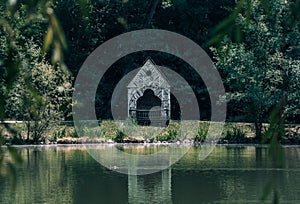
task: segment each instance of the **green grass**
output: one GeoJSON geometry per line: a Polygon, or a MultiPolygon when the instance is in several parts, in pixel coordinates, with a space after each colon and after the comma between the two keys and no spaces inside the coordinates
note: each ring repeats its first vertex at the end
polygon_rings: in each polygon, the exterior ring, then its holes
{"type": "MultiPolygon", "coordinates": [[[[110,140],[116,142],[128,142],[133,141],[137,142],[146,141],[152,142],[157,141],[165,141],[172,142],[188,140],[200,143],[204,142],[207,138],[207,134],[209,126],[209,122],[201,121],[195,121],[192,123],[183,121],[183,125],[176,121],[170,121],[170,124],[166,127],[138,126],[133,120],[123,121],[104,120],[99,123],[99,128],[83,128],[79,136],[72,125],[58,125],[54,127],[50,127],[48,131],[43,135],[43,139],[39,142],[44,142],[48,141],[51,142],[62,141],[76,143],[76,141],[101,141],[101,142],[110,140]],[[62,138],[69,138],[65,140],[62,138]]],[[[225,123],[220,141],[220,143],[251,143],[255,142],[254,132],[254,128],[253,124],[247,123],[225,123]]],[[[0,124],[0,128],[2,137],[2,143],[15,144],[26,144],[27,135],[26,126],[20,122],[16,124],[10,124],[11,129],[14,129],[13,133],[5,128],[3,124],[0,124]]],[[[288,144],[300,143],[299,135],[294,135],[285,139],[284,142],[288,144]]],[[[33,141],[31,137],[29,143],[33,141]]],[[[263,125],[267,127],[268,123],[263,125]]]]}

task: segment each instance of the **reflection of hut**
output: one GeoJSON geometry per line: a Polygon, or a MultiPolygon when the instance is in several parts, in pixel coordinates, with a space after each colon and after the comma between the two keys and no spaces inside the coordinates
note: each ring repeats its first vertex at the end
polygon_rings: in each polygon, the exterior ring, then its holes
{"type": "Polygon", "coordinates": [[[170,86],[162,72],[155,65],[151,59],[148,59],[144,65],[143,65],[127,87],[128,91],[128,116],[137,120],[138,123],[142,125],[165,125],[170,117],[170,86]]]}
{"type": "Polygon", "coordinates": [[[172,203],[171,194],[171,168],[169,168],[156,173],[140,176],[132,175],[128,175],[128,203],[140,203],[142,199],[143,200],[147,203],[155,203],[155,201],[159,201],[161,203],[172,203]],[[155,198],[155,200],[152,199],[155,198]]]}

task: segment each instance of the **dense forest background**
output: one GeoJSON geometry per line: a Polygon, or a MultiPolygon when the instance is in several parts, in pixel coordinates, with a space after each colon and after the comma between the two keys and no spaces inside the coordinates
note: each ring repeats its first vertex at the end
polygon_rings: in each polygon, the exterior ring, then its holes
{"type": "MultiPolygon", "coordinates": [[[[69,45],[69,49],[77,52],[66,52],[65,61],[74,76],[88,55],[103,42],[123,33],[139,29],[152,28],[168,30],[181,34],[190,38],[200,45],[204,45],[211,37],[210,30],[229,14],[235,5],[234,1],[217,1],[213,3],[206,1],[103,1],[91,1],[87,8],[85,17],[80,16],[82,13],[80,5],[70,1],[57,1],[55,10],[64,30],[69,45]]],[[[119,60],[110,68],[100,83],[96,100],[96,109],[99,119],[112,119],[110,100],[115,87],[122,77],[134,69],[142,66],[147,58],[151,57],[156,64],[162,66],[171,68],[183,76],[192,87],[197,96],[202,118],[208,120],[210,117],[210,103],[208,94],[206,88],[198,74],[190,67],[180,59],[163,53],[145,52],[134,53],[119,60]]],[[[180,111],[175,97],[172,97],[172,119],[180,119],[180,111]]],[[[205,50],[209,53],[209,48],[205,50]]],[[[128,100],[124,99],[125,104],[128,100]]]]}
{"type": "MultiPolygon", "coordinates": [[[[300,50],[299,15],[297,11],[299,1],[289,1],[277,0],[273,1],[243,0],[239,1],[229,0],[206,1],[198,0],[154,0],[150,1],[134,0],[88,0],[67,0],[39,1],[27,0],[21,1],[11,0],[0,3],[1,22],[0,33],[1,114],[1,118],[35,121],[45,120],[45,125],[54,120],[71,120],[71,103],[72,85],[81,66],[89,54],[100,45],[111,38],[130,31],[149,28],[169,30],[183,35],[191,39],[202,47],[214,61],[222,77],[227,94],[228,106],[227,121],[251,122],[257,124],[257,129],[261,132],[261,123],[269,121],[270,113],[281,100],[284,109],[283,113],[287,123],[300,123],[299,91],[300,83],[300,50]]],[[[142,66],[146,59],[150,56],[156,64],[175,70],[190,84],[198,100],[202,120],[210,120],[210,102],[208,93],[200,76],[185,62],[167,54],[149,51],[132,54],[118,60],[106,73],[100,83],[96,98],[96,111],[99,119],[111,119],[111,98],[115,87],[122,77],[134,69],[142,66]]],[[[176,98],[172,97],[172,119],[180,119],[180,114],[176,98]]]]}

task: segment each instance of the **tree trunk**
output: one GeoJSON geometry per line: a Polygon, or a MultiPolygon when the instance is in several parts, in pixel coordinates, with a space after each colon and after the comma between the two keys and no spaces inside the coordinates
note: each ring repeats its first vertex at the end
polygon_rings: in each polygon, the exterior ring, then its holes
{"type": "Polygon", "coordinates": [[[26,142],[29,143],[30,133],[30,121],[26,121],[28,122],[24,122],[26,123],[27,131],[27,135],[26,142]]]}
{"type": "Polygon", "coordinates": [[[260,143],[262,140],[262,122],[256,122],[254,123],[255,127],[255,134],[256,138],[260,143]]]}

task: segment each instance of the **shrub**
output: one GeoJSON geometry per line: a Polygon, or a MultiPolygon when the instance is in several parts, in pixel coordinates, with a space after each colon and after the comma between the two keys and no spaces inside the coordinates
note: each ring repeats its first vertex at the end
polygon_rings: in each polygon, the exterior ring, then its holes
{"type": "Polygon", "coordinates": [[[47,62],[42,50],[35,44],[30,41],[24,44],[24,50],[26,50],[26,55],[19,53],[20,66],[21,68],[14,82],[9,90],[8,90],[5,110],[7,115],[12,119],[24,121],[27,129],[27,142],[32,138],[34,142],[38,142],[45,136],[45,132],[48,131],[51,126],[55,126],[67,116],[66,114],[71,107],[71,90],[72,92],[71,77],[69,74],[64,72],[59,64],[51,65],[47,62]]]}
{"type": "Polygon", "coordinates": [[[113,141],[118,142],[123,142],[123,140],[125,136],[125,135],[122,131],[118,131],[116,135],[113,139],[113,141]]]}
{"type": "Polygon", "coordinates": [[[119,142],[123,142],[125,135],[121,130],[120,131],[116,122],[111,120],[105,120],[100,123],[100,127],[101,131],[102,132],[98,133],[98,136],[104,136],[104,138],[114,140],[112,141],[119,142]]]}
{"type": "Polygon", "coordinates": [[[62,138],[66,136],[66,128],[65,126],[62,130],[58,130],[53,133],[54,142],[55,140],[56,142],[57,138],[62,138]]]}
{"type": "Polygon", "coordinates": [[[209,126],[209,123],[208,123],[204,122],[206,123],[201,123],[200,122],[199,127],[197,131],[197,134],[194,139],[194,142],[200,142],[200,143],[204,142],[204,141],[206,138],[209,126]]]}
{"type": "Polygon", "coordinates": [[[74,127],[73,129],[70,133],[70,137],[74,138],[78,138],[79,136],[76,131],[74,127]]]}
{"type": "Polygon", "coordinates": [[[104,120],[106,121],[101,121],[100,126],[101,133],[104,138],[108,139],[112,139],[116,137],[118,134],[119,130],[115,122],[111,120],[104,120]]]}
{"type": "Polygon", "coordinates": [[[246,133],[240,128],[236,126],[232,126],[232,128],[227,130],[226,135],[224,139],[230,141],[228,142],[233,142],[238,143],[245,142],[246,138],[246,133]]]}
{"type": "Polygon", "coordinates": [[[157,136],[156,140],[161,141],[170,141],[175,140],[178,135],[179,128],[179,124],[174,122],[170,122],[170,123],[166,129],[166,131],[165,131],[158,136],[157,136]]]}
{"type": "Polygon", "coordinates": [[[14,135],[11,141],[11,144],[17,145],[21,145],[24,144],[24,141],[22,137],[20,136],[22,135],[14,135]]]}

